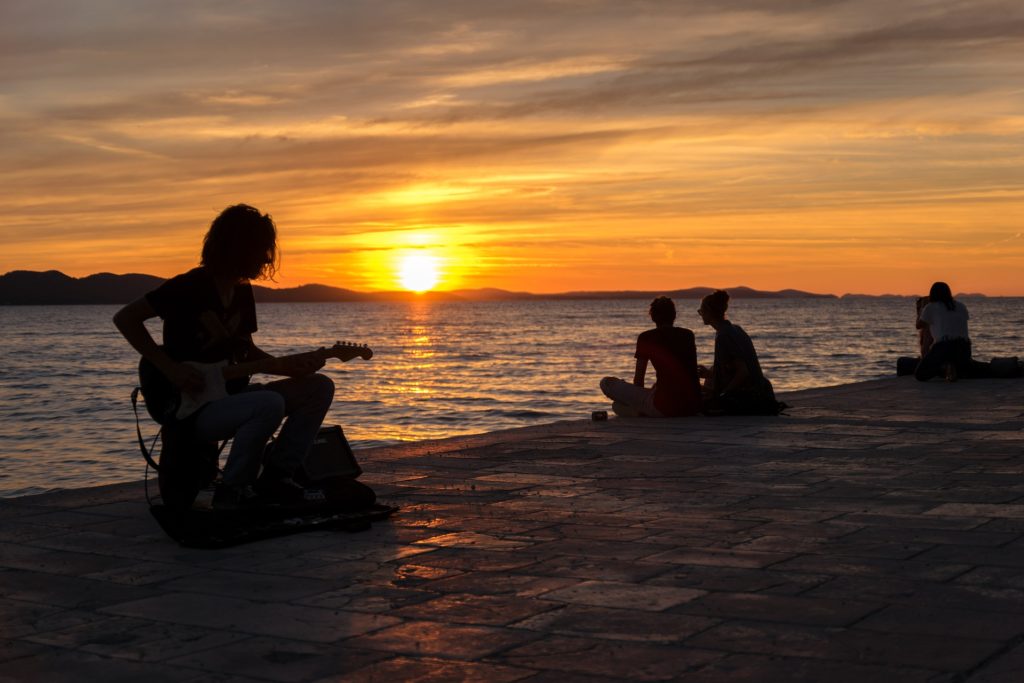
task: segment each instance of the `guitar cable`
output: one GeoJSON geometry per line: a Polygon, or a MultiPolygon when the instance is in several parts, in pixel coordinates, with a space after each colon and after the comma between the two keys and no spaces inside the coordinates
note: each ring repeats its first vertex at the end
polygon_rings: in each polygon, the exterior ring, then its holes
{"type": "MultiPolygon", "coordinates": [[[[147,450],[144,438],[141,432],[141,425],[137,406],[138,398],[141,393],[141,387],[135,387],[131,394],[132,406],[136,421],[137,439],[139,446],[146,463],[146,468],[144,474],[144,490],[147,503],[152,507],[153,501],[149,489],[149,473],[150,469],[159,474],[160,467],[153,456],[157,441],[162,433],[163,427],[156,433],[151,444],[147,450]]],[[[226,439],[219,444],[216,454],[210,459],[217,474],[214,479],[223,475],[223,471],[219,466],[220,456],[230,439],[226,439]]]]}

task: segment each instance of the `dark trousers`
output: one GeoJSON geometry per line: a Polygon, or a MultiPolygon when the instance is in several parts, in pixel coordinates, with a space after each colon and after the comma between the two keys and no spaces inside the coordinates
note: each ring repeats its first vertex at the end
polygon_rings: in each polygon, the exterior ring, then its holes
{"type": "Polygon", "coordinates": [[[958,376],[965,377],[972,374],[971,353],[971,343],[969,339],[960,338],[949,340],[943,340],[934,343],[929,351],[921,360],[916,369],[915,374],[916,379],[920,381],[927,381],[941,373],[944,364],[951,363],[955,368],[958,376]]]}
{"type": "Polygon", "coordinates": [[[750,386],[734,390],[723,396],[711,397],[704,401],[703,410],[707,415],[777,415],[784,409],[776,399],[772,384],[766,377],[750,386]]]}

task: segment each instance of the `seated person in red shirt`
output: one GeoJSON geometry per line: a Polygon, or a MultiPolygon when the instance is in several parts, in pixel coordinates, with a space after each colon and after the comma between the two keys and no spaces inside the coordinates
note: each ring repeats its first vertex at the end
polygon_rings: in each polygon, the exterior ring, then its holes
{"type": "Polygon", "coordinates": [[[691,330],[674,326],[676,310],[672,300],[666,297],[658,297],[650,305],[650,317],[657,327],[638,335],[635,353],[636,365],[632,384],[616,377],[606,377],[601,380],[600,387],[604,394],[613,401],[612,411],[621,416],[673,417],[696,414],[701,409],[701,393],[697,372],[695,338],[691,330]],[[644,385],[648,361],[655,367],[657,381],[648,389],[644,385]]]}

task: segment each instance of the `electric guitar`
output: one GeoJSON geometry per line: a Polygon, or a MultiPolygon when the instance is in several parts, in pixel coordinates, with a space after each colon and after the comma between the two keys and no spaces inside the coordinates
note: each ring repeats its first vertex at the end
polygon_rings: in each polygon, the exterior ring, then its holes
{"type": "Polygon", "coordinates": [[[305,359],[325,360],[333,358],[346,362],[358,357],[368,361],[374,355],[370,347],[344,342],[338,342],[333,346],[297,354],[230,365],[226,360],[216,363],[184,362],[203,374],[203,389],[193,392],[182,391],[175,386],[150,362],[144,358],[139,361],[139,377],[147,411],[154,420],[163,425],[186,419],[210,402],[228,396],[227,382],[234,379],[245,378],[257,373],[274,371],[290,362],[305,359]]]}

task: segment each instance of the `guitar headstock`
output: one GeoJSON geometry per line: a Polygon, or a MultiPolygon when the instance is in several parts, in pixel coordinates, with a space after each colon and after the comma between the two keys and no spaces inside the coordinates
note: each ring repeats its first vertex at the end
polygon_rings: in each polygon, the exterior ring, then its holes
{"type": "Polygon", "coordinates": [[[344,341],[338,341],[333,346],[326,349],[325,350],[328,355],[343,361],[347,361],[357,357],[367,360],[371,359],[373,355],[373,351],[368,346],[344,341]]]}

